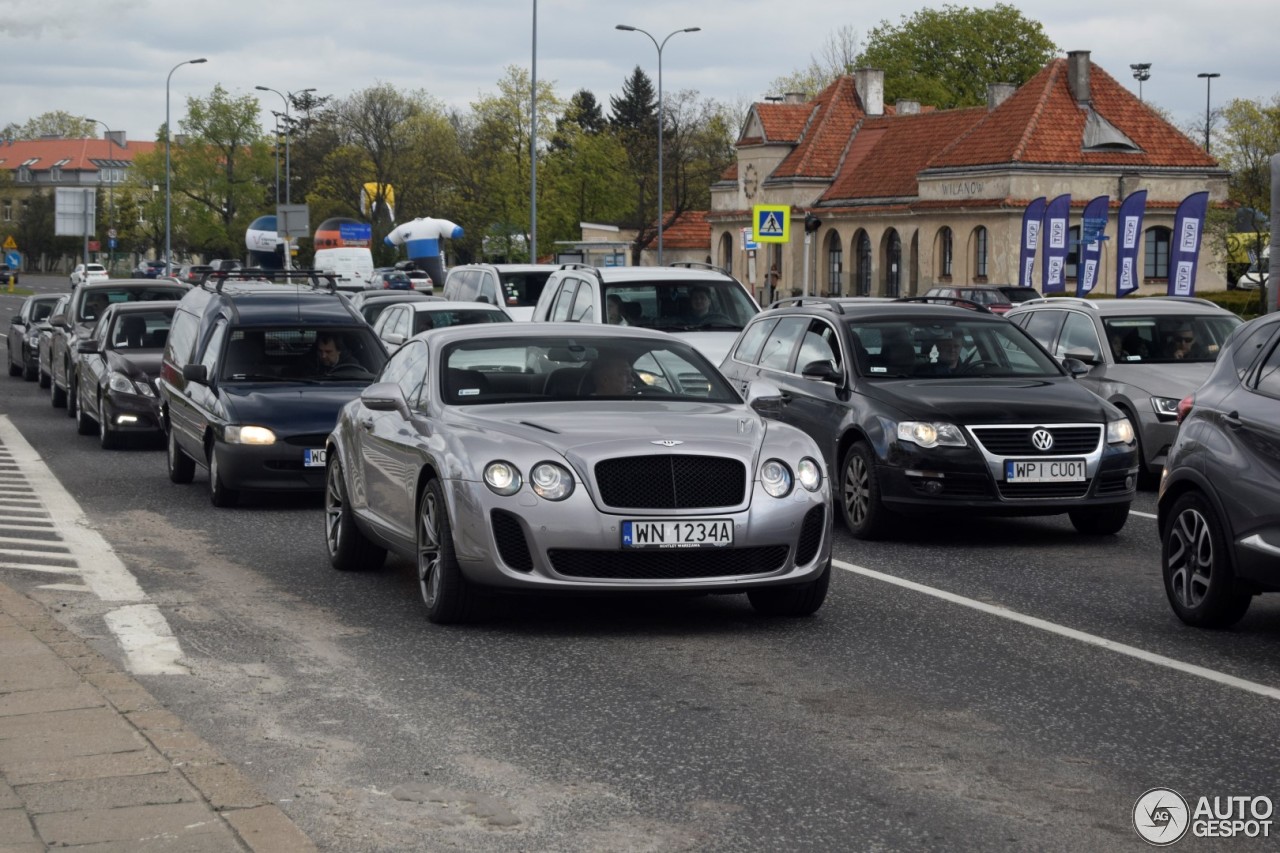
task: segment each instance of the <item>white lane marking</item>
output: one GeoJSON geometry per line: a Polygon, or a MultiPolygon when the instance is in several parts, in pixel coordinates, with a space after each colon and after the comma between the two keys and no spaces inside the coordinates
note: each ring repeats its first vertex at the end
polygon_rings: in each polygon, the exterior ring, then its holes
{"type": "Polygon", "coordinates": [[[1120,654],[1163,667],[1280,701],[1280,689],[1246,680],[1210,669],[1181,661],[1014,611],[839,560],[833,559],[832,564],[843,570],[931,596],[952,603],[1120,654]]]}
{"type": "MultiPolygon", "coordinates": [[[[0,445],[17,466],[49,515],[52,522],[48,530],[58,536],[61,553],[47,555],[69,557],[78,568],[66,568],[48,565],[16,564],[12,568],[56,574],[77,574],[89,591],[104,602],[138,603],[147,601],[147,595],[103,536],[98,533],[75,500],[64,488],[38,454],[6,416],[0,414],[0,445]]],[[[161,612],[151,604],[139,604],[154,613],[139,613],[127,607],[106,614],[106,621],[126,655],[129,668],[134,672],[188,674],[187,668],[178,663],[183,653],[161,612]],[[135,664],[147,667],[143,670],[132,669],[135,664]]],[[[35,541],[56,544],[53,540],[24,536],[14,528],[5,540],[25,545],[27,551],[35,541]]],[[[12,520],[4,525],[13,527],[12,520]]]]}
{"type": "Polygon", "coordinates": [[[1157,514],[1143,512],[1131,509],[1129,514],[1145,518],[1155,520],[1159,518],[1157,514]]]}

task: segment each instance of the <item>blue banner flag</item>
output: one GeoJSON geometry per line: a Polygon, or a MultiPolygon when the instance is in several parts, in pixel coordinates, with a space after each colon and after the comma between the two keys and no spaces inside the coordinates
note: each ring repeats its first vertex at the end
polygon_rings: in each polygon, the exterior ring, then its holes
{"type": "Polygon", "coordinates": [[[1127,196],[1120,205],[1117,224],[1118,244],[1116,253],[1117,259],[1117,298],[1123,297],[1138,289],[1141,280],[1138,269],[1138,252],[1143,230],[1143,223],[1147,194],[1147,190],[1138,190],[1127,196]]]}
{"type": "Polygon", "coordinates": [[[1105,232],[1108,222],[1109,196],[1098,196],[1091,200],[1083,210],[1079,254],[1080,261],[1077,272],[1077,297],[1087,296],[1096,286],[1100,264],[1102,241],[1107,239],[1105,232]]]}
{"type": "Polygon", "coordinates": [[[1033,287],[1033,268],[1038,245],[1040,230],[1046,205],[1046,197],[1040,197],[1028,203],[1023,217],[1018,286],[1033,287]]]}
{"type": "Polygon", "coordinates": [[[1068,229],[1071,194],[1064,194],[1055,198],[1046,205],[1044,224],[1044,264],[1042,272],[1042,293],[1065,292],[1065,265],[1068,252],[1068,229]]]}
{"type": "Polygon", "coordinates": [[[1196,272],[1204,221],[1208,205],[1208,191],[1202,191],[1188,196],[1180,203],[1175,218],[1174,230],[1171,237],[1168,291],[1168,296],[1194,296],[1196,272]]]}

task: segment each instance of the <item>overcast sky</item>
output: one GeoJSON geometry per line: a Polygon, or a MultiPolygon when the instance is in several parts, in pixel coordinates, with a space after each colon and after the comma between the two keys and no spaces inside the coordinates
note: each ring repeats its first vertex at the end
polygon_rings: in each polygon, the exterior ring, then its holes
{"type": "MultiPolygon", "coordinates": [[[[264,128],[283,104],[278,96],[253,90],[256,85],[342,97],[383,81],[403,90],[421,89],[448,105],[464,109],[480,96],[493,94],[508,65],[531,66],[534,0],[472,0],[449,3],[397,0],[0,0],[0,126],[57,110],[96,118],[136,139],[152,139],[165,118],[165,82],[171,68],[188,58],[207,57],[208,63],[177,68],[172,77],[170,106],[175,127],[190,96],[205,97],[216,83],[233,95],[262,95],[264,128]]],[[[605,105],[637,64],[657,81],[657,50],[643,34],[616,31],[618,22],[646,29],[660,41],[671,31],[697,25],[701,32],[674,35],[662,51],[665,92],[690,89],[734,106],[764,99],[774,78],[805,68],[839,27],[851,26],[861,38],[884,19],[895,24],[927,5],[917,2],[853,0],[796,3],[779,0],[654,0],[637,4],[590,0],[537,1],[537,75],[565,98],[586,87],[605,105]]],[[[1136,91],[1130,63],[1151,62],[1150,78],[1142,87],[1146,100],[1168,111],[1179,125],[1203,121],[1207,89],[1198,72],[1219,72],[1210,91],[1215,108],[1234,98],[1270,99],[1280,92],[1280,4],[1273,0],[1167,0],[1162,3],[1121,3],[1114,0],[1028,0],[1018,5],[1025,17],[1040,22],[1061,51],[1090,50],[1093,61],[1136,91]]]]}

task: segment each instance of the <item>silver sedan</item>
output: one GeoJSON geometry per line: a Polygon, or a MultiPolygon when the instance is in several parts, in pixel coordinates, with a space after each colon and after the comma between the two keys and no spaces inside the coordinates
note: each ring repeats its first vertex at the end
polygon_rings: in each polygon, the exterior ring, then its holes
{"type": "Polygon", "coordinates": [[[575,324],[494,324],[437,330],[408,340],[388,362],[377,382],[344,408],[326,447],[325,538],[332,565],[339,570],[375,569],[390,551],[414,560],[429,620],[439,623],[467,621],[484,591],[746,593],[753,608],[766,615],[806,616],[818,611],[826,596],[830,569],[831,524],[829,483],[815,442],[798,429],[762,418],[695,349],[677,338],[651,330],[575,324]]]}

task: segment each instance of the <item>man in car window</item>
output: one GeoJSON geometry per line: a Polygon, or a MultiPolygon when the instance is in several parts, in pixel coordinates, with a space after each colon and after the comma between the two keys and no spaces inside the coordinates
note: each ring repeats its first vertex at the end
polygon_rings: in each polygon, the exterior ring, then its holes
{"type": "Polygon", "coordinates": [[[345,365],[358,365],[359,363],[352,355],[343,348],[342,336],[337,334],[322,332],[316,337],[316,351],[321,372],[331,372],[345,365]]]}
{"type": "Polygon", "coordinates": [[[592,367],[588,379],[592,388],[591,395],[596,396],[626,396],[633,393],[633,380],[631,366],[627,359],[619,355],[611,354],[601,356],[592,367]]]}
{"type": "Polygon", "coordinates": [[[1176,360],[1197,360],[1207,358],[1209,354],[1204,347],[1197,343],[1192,325],[1188,322],[1182,322],[1174,332],[1171,338],[1171,344],[1170,357],[1176,360]]]}

